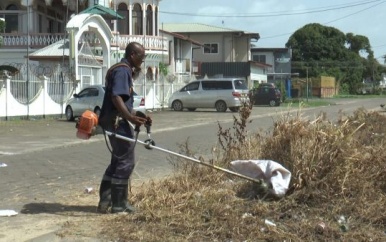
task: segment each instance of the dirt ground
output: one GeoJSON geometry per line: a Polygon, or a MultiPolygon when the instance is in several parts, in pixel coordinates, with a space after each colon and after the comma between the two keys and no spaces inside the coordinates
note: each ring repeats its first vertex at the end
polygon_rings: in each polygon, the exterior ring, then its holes
{"type": "MultiPolygon", "coordinates": [[[[72,241],[70,238],[63,240],[55,235],[55,231],[59,231],[64,224],[82,220],[86,220],[97,218],[99,215],[95,213],[95,206],[90,206],[95,204],[98,198],[96,193],[94,191],[90,193],[80,192],[76,195],[76,199],[64,195],[60,195],[58,191],[55,195],[60,199],[60,203],[54,203],[50,202],[44,203],[40,199],[34,203],[26,204],[23,208],[17,215],[10,217],[0,217],[1,230],[0,235],[0,241],[72,241]],[[72,202],[76,200],[76,205],[72,202]]],[[[88,237],[83,240],[79,240],[79,238],[75,241],[90,241],[88,237]]]]}
{"type": "MultiPolygon", "coordinates": [[[[94,184],[88,182],[84,184],[77,184],[77,188],[87,186],[93,190],[90,193],[85,190],[76,189],[78,190],[73,196],[69,196],[67,192],[56,191],[55,196],[60,202],[40,202],[26,204],[21,211],[17,215],[9,217],[0,217],[0,223],[1,227],[0,234],[0,241],[9,242],[19,242],[23,241],[38,242],[59,242],[72,241],[76,242],[101,241],[108,241],[100,237],[100,224],[107,219],[110,219],[117,215],[107,214],[100,214],[96,212],[96,206],[98,199],[98,182],[96,179],[94,184]]],[[[133,185],[133,192],[137,187],[133,185]]]]}

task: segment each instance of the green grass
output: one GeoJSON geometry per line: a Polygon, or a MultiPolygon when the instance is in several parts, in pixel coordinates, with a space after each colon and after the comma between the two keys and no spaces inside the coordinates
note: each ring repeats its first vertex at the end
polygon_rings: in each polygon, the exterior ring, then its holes
{"type": "Polygon", "coordinates": [[[334,96],[334,98],[373,98],[386,97],[386,94],[374,94],[360,95],[346,94],[342,94],[340,95],[334,96]]]}
{"type": "Polygon", "coordinates": [[[288,99],[283,102],[284,105],[293,106],[297,106],[301,104],[303,108],[304,107],[314,107],[325,106],[336,105],[336,103],[332,100],[314,99],[288,99]]]}

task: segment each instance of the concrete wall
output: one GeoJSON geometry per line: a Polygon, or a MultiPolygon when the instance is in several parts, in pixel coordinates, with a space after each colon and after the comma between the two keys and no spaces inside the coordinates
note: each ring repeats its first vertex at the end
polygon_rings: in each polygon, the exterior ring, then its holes
{"type": "Polygon", "coordinates": [[[61,115],[64,111],[64,105],[59,104],[53,101],[47,92],[47,79],[43,80],[44,84],[39,94],[29,105],[23,104],[16,100],[13,96],[10,89],[11,85],[11,80],[8,76],[0,80],[0,119],[8,119],[14,117],[40,116],[53,115],[61,115]]]}

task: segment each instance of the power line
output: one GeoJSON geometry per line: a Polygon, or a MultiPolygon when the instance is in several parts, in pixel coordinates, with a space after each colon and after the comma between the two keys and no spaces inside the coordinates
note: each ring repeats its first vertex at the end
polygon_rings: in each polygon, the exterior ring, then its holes
{"type": "Polygon", "coordinates": [[[382,45],[372,46],[372,48],[377,48],[386,46],[386,44],[382,45]]]}
{"type": "Polygon", "coordinates": [[[325,23],[323,24],[327,24],[338,21],[342,19],[346,18],[359,13],[365,11],[369,9],[377,6],[386,2],[384,1],[381,2],[376,4],[364,9],[358,11],[353,13],[339,18],[325,23]]]}
{"type": "Polygon", "coordinates": [[[365,1],[344,5],[335,5],[327,7],[318,8],[310,9],[302,11],[295,11],[291,13],[291,12],[286,11],[266,13],[260,13],[248,14],[244,13],[219,15],[209,14],[186,13],[179,12],[159,11],[161,13],[173,15],[193,16],[200,17],[228,17],[247,18],[251,18],[272,17],[283,16],[302,15],[307,14],[324,12],[349,8],[370,4],[372,3],[382,1],[380,0],[374,0],[370,1],[365,1]]]}
{"type": "MultiPolygon", "coordinates": [[[[328,22],[323,23],[323,24],[327,24],[338,21],[339,20],[352,16],[359,13],[375,7],[386,2],[386,1],[383,1],[381,2],[366,8],[350,14],[328,22]]],[[[260,39],[269,39],[284,36],[290,35],[294,33],[295,32],[291,32],[287,33],[281,34],[265,37],[261,37],[260,39]]]]}

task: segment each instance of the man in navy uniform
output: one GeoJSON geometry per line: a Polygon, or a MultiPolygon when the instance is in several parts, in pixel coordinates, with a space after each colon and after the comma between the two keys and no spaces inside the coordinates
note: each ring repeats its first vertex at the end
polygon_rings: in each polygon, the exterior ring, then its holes
{"type": "MultiPolygon", "coordinates": [[[[118,63],[112,66],[108,71],[106,75],[106,90],[100,115],[99,122],[103,129],[130,138],[134,138],[134,131],[129,122],[134,125],[140,126],[148,120],[144,117],[136,116],[133,110],[133,76],[141,70],[141,65],[145,57],[145,50],[143,46],[136,42],[132,42],[127,45],[124,58],[118,63]]],[[[132,212],[136,210],[128,203],[128,190],[129,180],[135,166],[134,143],[119,139],[114,136],[109,136],[109,140],[111,145],[111,161],[105,172],[101,182],[99,194],[100,198],[98,206],[98,212],[104,213],[109,211],[110,205],[112,213],[125,212],[132,212]]]]}

